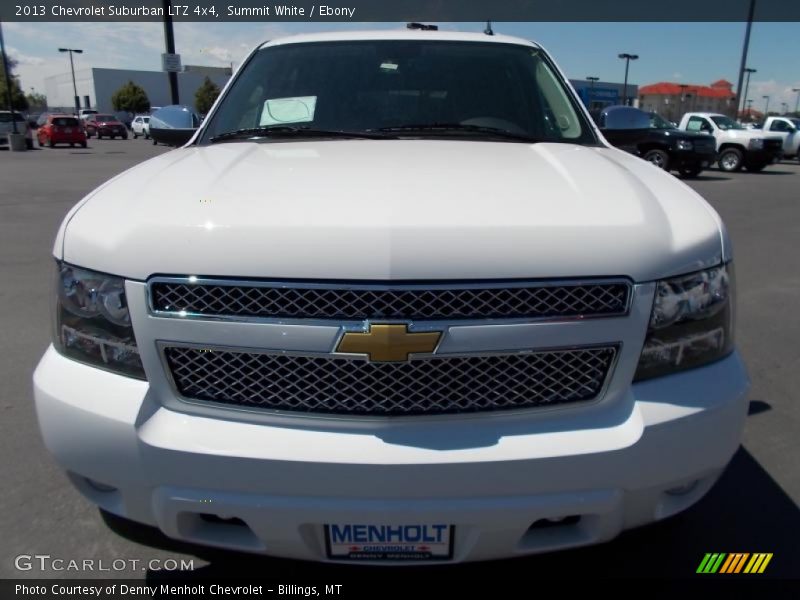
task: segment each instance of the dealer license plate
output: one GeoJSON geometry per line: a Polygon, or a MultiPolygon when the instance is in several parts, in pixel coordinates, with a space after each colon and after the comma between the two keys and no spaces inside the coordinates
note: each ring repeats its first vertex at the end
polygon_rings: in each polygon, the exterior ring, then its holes
{"type": "Polygon", "coordinates": [[[385,524],[381,525],[354,523],[328,524],[324,525],[327,555],[329,559],[346,560],[379,560],[392,561],[415,560],[447,560],[452,558],[454,531],[454,526],[440,523],[385,524]]]}

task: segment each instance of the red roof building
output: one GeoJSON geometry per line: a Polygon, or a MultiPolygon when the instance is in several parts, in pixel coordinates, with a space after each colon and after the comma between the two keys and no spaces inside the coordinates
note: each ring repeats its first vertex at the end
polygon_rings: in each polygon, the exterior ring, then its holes
{"type": "Polygon", "coordinates": [[[668,82],[660,82],[639,87],[639,106],[642,110],[655,112],[672,121],[678,121],[685,112],[716,112],[733,116],[736,108],[735,95],[732,82],[721,79],[707,86],[691,84],[683,84],[668,82]]]}

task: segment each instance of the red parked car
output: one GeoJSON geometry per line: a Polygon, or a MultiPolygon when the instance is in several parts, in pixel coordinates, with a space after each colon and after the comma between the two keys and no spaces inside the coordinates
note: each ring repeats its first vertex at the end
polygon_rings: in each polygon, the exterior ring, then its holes
{"type": "Polygon", "coordinates": [[[43,125],[39,127],[36,134],[40,146],[46,146],[53,147],[57,144],[62,143],[67,143],[73,146],[79,143],[84,149],[87,145],[87,138],[79,119],[73,116],[57,114],[50,114],[47,118],[43,125]]]}
{"type": "Polygon", "coordinates": [[[126,140],[128,135],[126,126],[113,115],[107,114],[94,114],[84,121],[87,138],[97,134],[98,139],[107,136],[113,139],[118,136],[126,140]]]}

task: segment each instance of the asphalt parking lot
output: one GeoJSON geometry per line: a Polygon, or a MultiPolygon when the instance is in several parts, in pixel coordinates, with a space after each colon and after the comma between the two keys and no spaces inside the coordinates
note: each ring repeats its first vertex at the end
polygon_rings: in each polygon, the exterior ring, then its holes
{"type": "MultiPolygon", "coordinates": [[[[725,219],[733,239],[738,289],[738,342],[753,381],[744,443],[720,482],[697,506],[670,520],[624,534],[608,544],[546,555],[476,565],[413,569],[408,573],[437,577],[500,575],[505,577],[541,575],[574,577],[692,576],[705,552],[770,552],[775,554],[765,576],[796,576],[800,571],[800,467],[800,392],[800,250],[800,164],[796,161],[773,165],[760,174],[708,171],[689,184],[707,198],[725,219]]],[[[114,520],[106,524],[98,511],[76,493],[45,451],[38,432],[32,399],[31,373],[49,341],[51,254],[52,242],[59,223],[71,206],[92,188],[131,165],[169,149],[144,140],[90,140],[88,148],[39,149],[23,153],[0,152],[0,438],[0,481],[4,482],[0,502],[0,577],[127,577],[161,579],[169,576],[143,569],[106,572],[16,571],[13,558],[21,554],[46,554],[67,559],[139,559],[141,565],[152,559],[193,559],[197,575],[234,574],[291,577],[297,584],[310,577],[382,576],[383,569],[319,565],[230,553],[174,542],[154,530],[133,528],[114,520]]]]}

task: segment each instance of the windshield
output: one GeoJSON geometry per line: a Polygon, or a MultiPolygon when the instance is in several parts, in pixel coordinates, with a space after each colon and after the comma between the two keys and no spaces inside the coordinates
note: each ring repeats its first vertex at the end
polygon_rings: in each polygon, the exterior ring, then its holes
{"type": "Polygon", "coordinates": [[[710,117],[719,128],[723,130],[734,129],[739,130],[743,130],[746,128],[730,118],[726,116],[716,115],[718,116],[712,116],[710,117]]]}
{"type": "Polygon", "coordinates": [[[74,118],[62,117],[52,119],[52,124],[56,126],[78,126],[78,120],[74,118]]]}
{"type": "Polygon", "coordinates": [[[200,143],[230,132],[278,127],[313,131],[362,132],[393,131],[397,136],[487,138],[491,130],[519,136],[516,141],[528,140],[595,144],[595,137],[561,79],[542,52],[536,48],[509,44],[438,41],[374,40],[277,45],[259,50],[242,70],[206,126],[200,143]]]}
{"type": "Polygon", "coordinates": [[[650,112],[650,128],[664,130],[671,129],[675,129],[675,126],[671,123],[663,118],[655,112],[650,112]]]}

